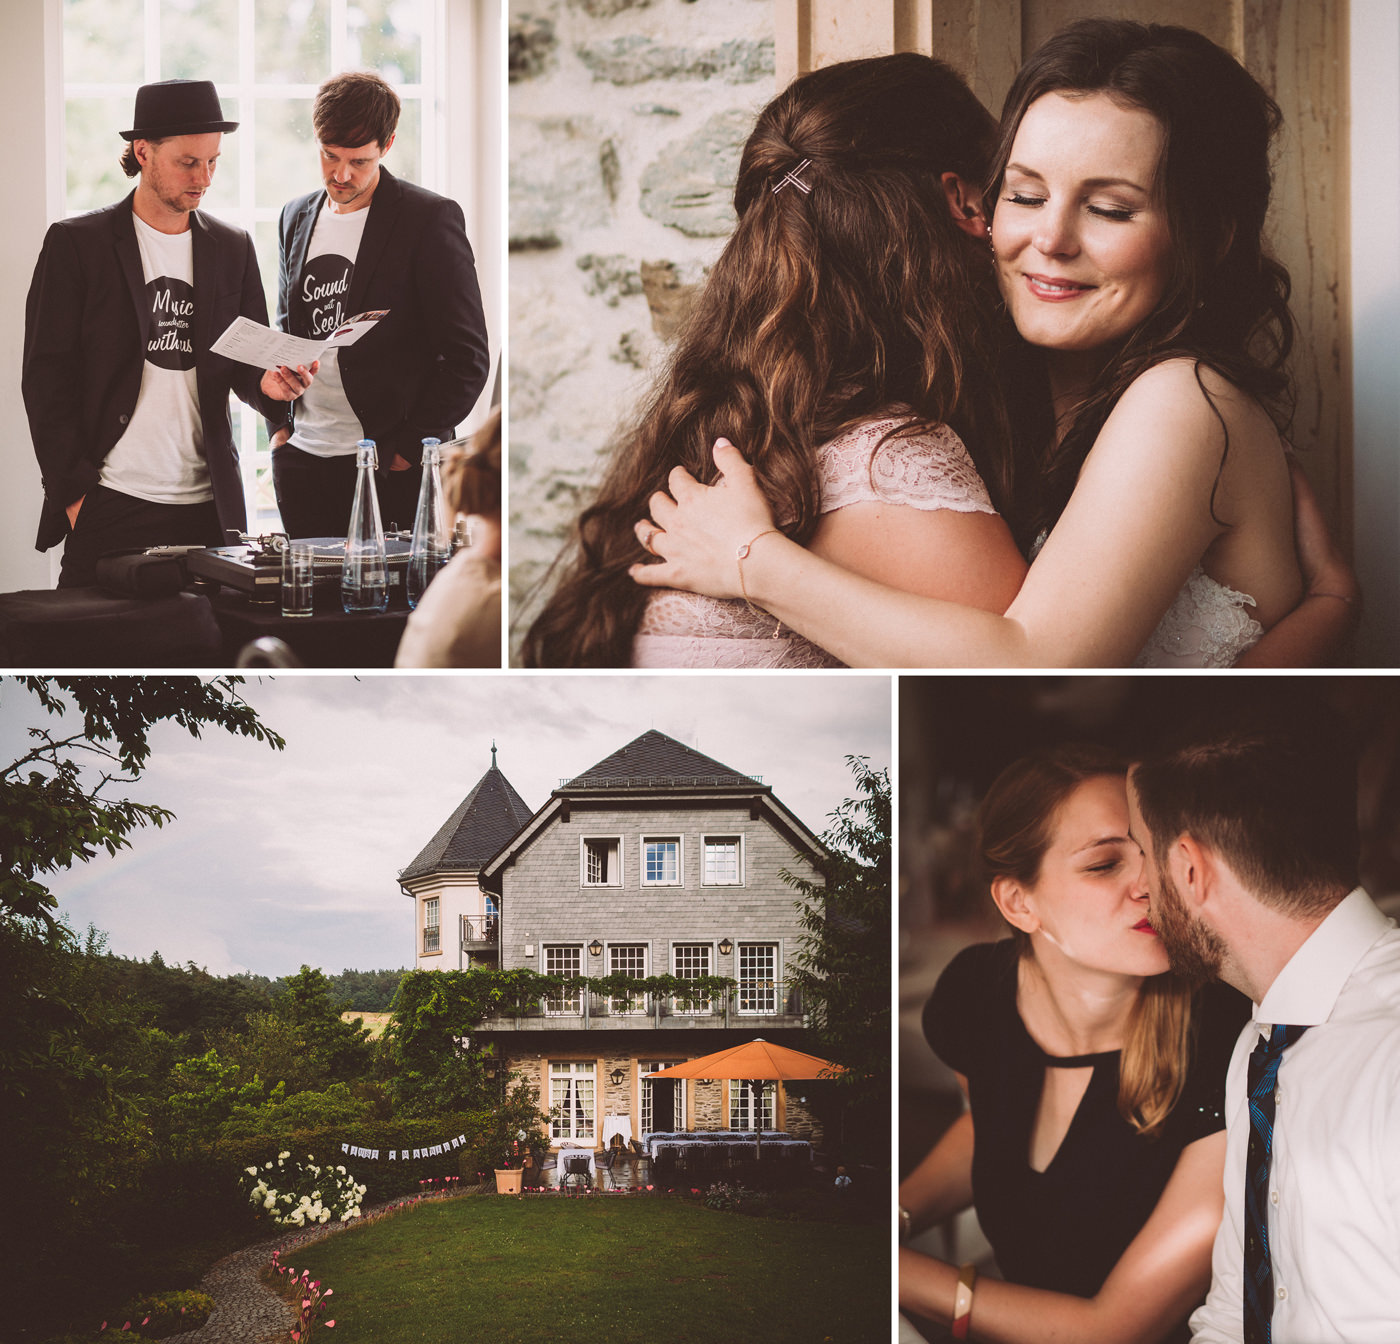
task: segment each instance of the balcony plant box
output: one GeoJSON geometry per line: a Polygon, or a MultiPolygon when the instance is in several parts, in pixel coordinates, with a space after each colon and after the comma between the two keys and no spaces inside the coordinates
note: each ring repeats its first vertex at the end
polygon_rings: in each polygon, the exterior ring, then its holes
{"type": "Polygon", "coordinates": [[[522,1187],[522,1170],[518,1168],[512,1169],[503,1169],[497,1168],[495,1172],[497,1194],[520,1194],[522,1187]]]}

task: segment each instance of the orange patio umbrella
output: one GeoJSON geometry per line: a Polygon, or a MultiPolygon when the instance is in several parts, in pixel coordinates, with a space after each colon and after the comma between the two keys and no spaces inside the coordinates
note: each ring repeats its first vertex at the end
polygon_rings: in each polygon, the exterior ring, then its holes
{"type": "MultiPolygon", "coordinates": [[[[830,1078],[845,1072],[844,1067],[822,1058],[758,1039],[644,1075],[649,1078],[709,1078],[748,1081],[753,1089],[757,1101],[757,1084],[762,1081],[830,1078]]],[[[756,1126],[756,1155],[761,1157],[761,1108],[755,1104],[756,1126]]]]}

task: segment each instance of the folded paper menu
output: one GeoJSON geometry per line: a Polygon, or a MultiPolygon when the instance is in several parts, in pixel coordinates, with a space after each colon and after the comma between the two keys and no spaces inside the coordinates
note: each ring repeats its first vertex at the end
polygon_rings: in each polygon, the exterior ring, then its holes
{"type": "Polygon", "coordinates": [[[301,338],[273,329],[242,316],[237,317],[210,348],[214,353],[262,368],[309,366],[330,348],[354,344],[390,310],[376,310],[357,315],[340,326],[328,337],[320,339],[301,338]]]}

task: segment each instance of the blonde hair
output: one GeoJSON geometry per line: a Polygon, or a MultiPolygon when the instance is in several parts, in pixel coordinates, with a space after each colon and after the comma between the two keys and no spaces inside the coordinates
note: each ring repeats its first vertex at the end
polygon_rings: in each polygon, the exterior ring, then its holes
{"type": "MultiPolygon", "coordinates": [[[[979,809],[979,846],[987,878],[1007,877],[1030,886],[1038,879],[1043,858],[1050,844],[1061,807],[1078,786],[1091,778],[1126,775],[1126,763],[1112,751],[1090,744],[1066,743],[1020,758],[1005,769],[990,787],[979,809]]],[[[1193,1026],[1192,993],[1188,983],[1170,972],[1145,979],[1130,1017],[1120,1057],[1118,1111],[1143,1136],[1156,1136],[1181,1096],[1190,1059],[1193,1026]]],[[[1030,938],[1019,930],[1014,934],[1021,957],[1034,955],[1030,938]]]]}

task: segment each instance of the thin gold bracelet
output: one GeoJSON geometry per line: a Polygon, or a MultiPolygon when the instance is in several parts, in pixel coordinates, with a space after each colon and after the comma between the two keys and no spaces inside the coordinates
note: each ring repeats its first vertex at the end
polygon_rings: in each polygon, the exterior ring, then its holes
{"type": "MultiPolygon", "coordinates": [[[[769,616],[773,614],[753,604],[747,593],[743,572],[742,563],[749,555],[753,544],[763,536],[772,533],[782,535],[780,529],[770,528],[756,535],[748,542],[737,548],[736,555],[736,563],[741,591],[748,608],[754,615],[769,616]]],[[[772,638],[776,639],[780,636],[782,628],[781,618],[775,618],[775,627],[772,638]]]]}

